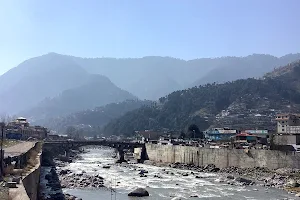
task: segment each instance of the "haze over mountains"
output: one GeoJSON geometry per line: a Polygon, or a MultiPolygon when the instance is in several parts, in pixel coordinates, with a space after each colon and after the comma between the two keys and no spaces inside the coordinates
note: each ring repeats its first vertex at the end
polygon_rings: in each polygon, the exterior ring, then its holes
{"type": "Polygon", "coordinates": [[[144,107],[131,111],[120,117],[113,120],[104,127],[103,134],[131,135],[135,130],[145,130],[149,129],[158,130],[165,130],[186,131],[188,126],[195,124],[203,131],[210,127],[227,127],[239,129],[262,129],[275,130],[275,120],[276,113],[287,112],[300,112],[300,61],[298,61],[269,73],[262,79],[255,79],[251,78],[238,80],[221,84],[209,84],[184,90],[177,91],[159,99],[159,105],[151,107],[144,107]]]}
{"type": "Polygon", "coordinates": [[[57,54],[55,53],[50,53],[45,55],[26,60],[0,77],[0,103],[5,106],[1,107],[0,111],[12,114],[23,114],[34,119],[39,119],[65,115],[83,110],[105,105],[110,103],[119,102],[129,99],[142,99],[156,100],[174,91],[201,84],[217,82],[217,84],[242,78],[257,77],[262,77],[265,73],[270,71],[277,67],[285,65],[293,61],[300,59],[300,54],[289,54],[279,58],[269,55],[255,54],[245,57],[235,57],[209,58],[196,59],[187,61],[174,58],[153,56],[149,57],[121,59],[109,58],[82,58],[57,54]]]}

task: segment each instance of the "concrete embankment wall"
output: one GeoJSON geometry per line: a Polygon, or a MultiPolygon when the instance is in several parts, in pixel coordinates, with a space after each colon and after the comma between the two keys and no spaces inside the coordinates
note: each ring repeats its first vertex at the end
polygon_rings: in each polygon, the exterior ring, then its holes
{"type": "Polygon", "coordinates": [[[37,200],[38,198],[38,191],[40,176],[40,154],[39,157],[39,162],[35,167],[22,181],[25,188],[27,194],[30,199],[31,200],[37,200]]]}
{"type": "Polygon", "coordinates": [[[34,147],[27,152],[26,152],[28,159],[27,161],[26,172],[22,174],[22,178],[20,182],[21,183],[17,185],[17,188],[11,188],[9,189],[9,193],[10,199],[15,200],[37,200],[38,198],[38,190],[40,177],[40,173],[41,153],[42,155],[41,149],[41,145],[40,143],[36,143],[34,147]]]}
{"type": "Polygon", "coordinates": [[[156,162],[173,163],[177,163],[192,164],[197,166],[201,166],[209,164],[213,164],[219,168],[223,168],[233,166],[243,168],[266,167],[270,169],[275,169],[287,167],[290,168],[296,168],[300,169],[300,153],[290,152],[286,152],[270,150],[259,150],[251,149],[247,152],[242,149],[211,149],[196,147],[173,145],[146,144],[146,148],[148,159],[156,162]]]}

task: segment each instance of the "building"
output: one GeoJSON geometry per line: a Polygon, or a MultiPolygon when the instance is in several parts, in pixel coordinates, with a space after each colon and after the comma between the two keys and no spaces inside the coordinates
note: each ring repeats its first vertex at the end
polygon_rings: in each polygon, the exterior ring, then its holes
{"type": "Polygon", "coordinates": [[[20,117],[8,123],[5,128],[5,137],[9,139],[23,140],[27,140],[29,138],[43,139],[47,137],[48,132],[47,128],[39,126],[30,126],[30,124],[27,120],[26,118],[20,117]]]}
{"type": "Polygon", "coordinates": [[[300,114],[279,114],[276,116],[277,126],[277,133],[280,134],[295,134],[300,133],[300,114]]]}
{"type": "Polygon", "coordinates": [[[274,134],[274,143],[278,145],[300,145],[300,114],[279,114],[277,115],[276,116],[277,126],[276,130],[277,128],[276,134],[274,134]]]}
{"type": "Polygon", "coordinates": [[[257,140],[258,140],[257,142],[261,144],[268,144],[270,136],[269,138],[269,131],[267,130],[245,130],[244,133],[252,134],[253,135],[257,136],[257,140]]]}
{"type": "Polygon", "coordinates": [[[267,130],[245,130],[244,133],[252,134],[257,136],[261,138],[269,138],[269,131],[267,130]]]}
{"type": "Polygon", "coordinates": [[[236,135],[238,132],[237,130],[233,130],[228,128],[212,128],[214,129],[209,129],[204,132],[205,138],[208,139],[215,141],[223,141],[230,140],[231,137],[236,135]]]}
{"type": "Polygon", "coordinates": [[[255,135],[243,132],[244,133],[242,133],[235,135],[235,143],[257,143],[258,139],[259,138],[255,135]]]}

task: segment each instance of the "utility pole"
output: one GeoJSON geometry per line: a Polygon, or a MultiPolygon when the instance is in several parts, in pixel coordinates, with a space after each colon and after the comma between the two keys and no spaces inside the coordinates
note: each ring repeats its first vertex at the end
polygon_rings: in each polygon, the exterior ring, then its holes
{"type": "Polygon", "coordinates": [[[193,130],[193,135],[195,141],[195,130],[193,130]]]}

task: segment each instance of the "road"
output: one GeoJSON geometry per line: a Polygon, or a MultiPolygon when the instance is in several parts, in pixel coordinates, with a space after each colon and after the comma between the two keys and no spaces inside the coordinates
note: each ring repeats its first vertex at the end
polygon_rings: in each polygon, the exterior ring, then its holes
{"type": "Polygon", "coordinates": [[[34,146],[36,142],[29,142],[25,141],[27,142],[21,142],[15,145],[5,148],[4,149],[4,158],[18,156],[24,153],[25,153],[33,147],[34,147],[34,146]]]}

